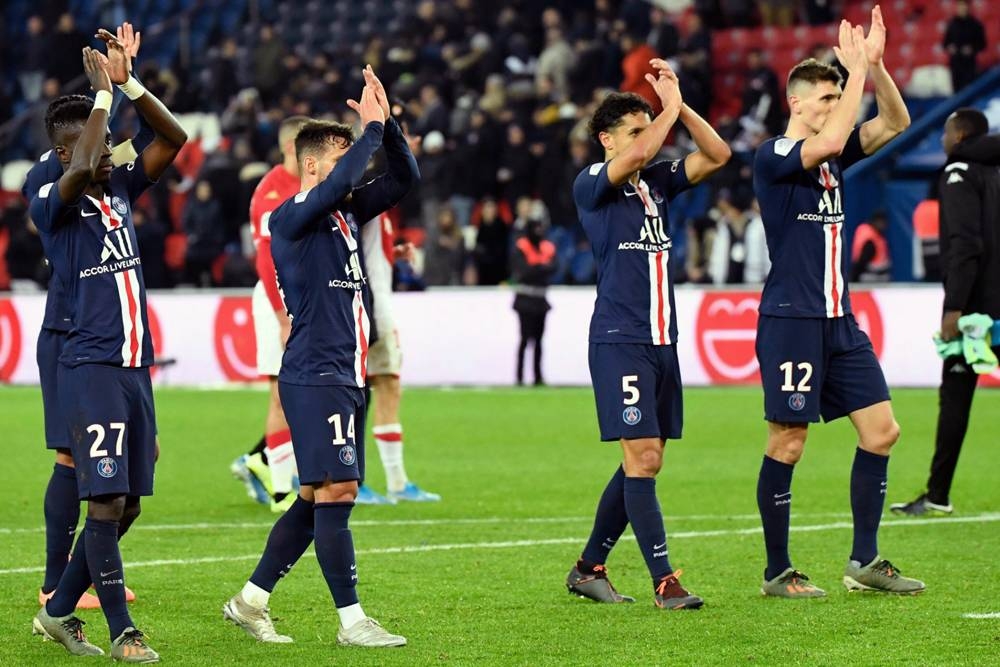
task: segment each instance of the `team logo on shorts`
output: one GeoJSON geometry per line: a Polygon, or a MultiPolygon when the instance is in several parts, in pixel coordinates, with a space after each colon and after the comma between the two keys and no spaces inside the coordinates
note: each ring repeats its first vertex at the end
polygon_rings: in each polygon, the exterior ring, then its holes
{"type": "Polygon", "coordinates": [[[350,445],[344,445],[339,452],[339,458],[342,463],[349,466],[354,464],[356,460],[356,453],[354,447],[350,445]]]}
{"type": "Polygon", "coordinates": [[[116,212],[120,215],[124,216],[127,212],[127,206],[125,202],[119,196],[114,196],[111,202],[112,206],[116,212]]]}
{"type": "Polygon", "coordinates": [[[806,406],[806,399],[804,395],[798,391],[789,396],[788,404],[791,409],[795,411],[801,411],[806,406]]]}
{"type": "Polygon", "coordinates": [[[112,457],[104,457],[97,462],[97,471],[99,475],[105,478],[112,478],[118,473],[118,464],[112,457]]]}
{"type": "Polygon", "coordinates": [[[632,426],[636,425],[641,421],[642,415],[641,410],[634,406],[627,406],[623,412],[623,419],[626,424],[632,426]]]}

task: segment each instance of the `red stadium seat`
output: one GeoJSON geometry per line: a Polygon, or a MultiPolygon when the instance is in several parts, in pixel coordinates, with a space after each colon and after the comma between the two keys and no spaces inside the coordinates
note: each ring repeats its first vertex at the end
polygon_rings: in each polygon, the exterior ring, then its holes
{"type": "Polygon", "coordinates": [[[177,271],[184,269],[187,240],[185,233],[175,232],[167,235],[165,242],[165,262],[168,268],[177,271]]]}

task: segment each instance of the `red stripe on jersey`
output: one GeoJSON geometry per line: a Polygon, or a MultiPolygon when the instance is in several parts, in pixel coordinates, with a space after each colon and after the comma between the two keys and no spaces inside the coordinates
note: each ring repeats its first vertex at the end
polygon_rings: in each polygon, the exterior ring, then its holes
{"type": "Polygon", "coordinates": [[[366,378],[367,372],[367,367],[368,343],[367,336],[364,330],[364,322],[365,314],[363,300],[359,304],[357,322],[358,342],[361,350],[360,371],[362,381],[366,378]]]}
{"type": "Polygon", "coordinates": [[[656,272],[657,294],[657,308],[658,344],[666,344],[665,330],[666,326],[664,314],[663,286],[664,274],[662,263],[663,251],[656,253],[656,272]]]}
{"type": "Polygon", "coordinates": [[[831,234],[831,254],[830,258],[831,266],[831,295],[833,302],[833,317],[839,317],[839,290],[837,282],[837,244],[839,227],[836,223],[830,226],[831,234]]]}
{"type": "Polygon", "coordinates": [[[136,295],[133,294],[130,278],[130,274],[134,274],[134,270],[130,270],[125,273],[124,279],[125,290],[127,295],[129,314],[131,325],[130,331],[125,333],[130,339],[131,360],[130,367],[139,367],[141,360],[139,357],[139,343],[136,329],[137,305],[136,295]]]}
{"type": "Polygon", "coordinates": [[[114,229],[120,225],[120,219],[116,219],[112,212],[111,208],[109,204],[107,195],[100,201],[100,208],[104,216],[108,217],[109,223],[109,228],[114,229]]]}

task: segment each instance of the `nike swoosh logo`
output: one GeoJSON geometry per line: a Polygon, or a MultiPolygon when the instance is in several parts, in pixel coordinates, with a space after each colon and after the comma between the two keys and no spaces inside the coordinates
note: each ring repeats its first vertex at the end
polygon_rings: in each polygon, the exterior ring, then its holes
{"type": "Polygon", "coordinates": [[[350,567],[351,572],[352,571],[356,570],[356,564],[352,564],[350,567]]]}
{"type": "Polygon", "coordinates": [[[85,212],[81,212],[82,217],[89,217],[94,216],[99,214],[96,212],[91,212],[89,213],[85,212]]]}
{"type": "Polygon", "coordinates": [[[785,493],[779,494],[775,494],[772,496],[776,499],[777,499],[782,497],[791,495],[791,492],[787,492],[785,493]]]}
{"type": "Polygon", "coordinates": [[[119,571],[119,570],[115,569],[117,570],[110,571],[106,573],[102,572],[100,572],[100,577],[105,577],[115,573],[119,571]]]}
{"type": "Polygon", "coordinates": [[[666,546],[666,542],[663,543],[659,545],[654,545],[654,550],[657,550],[662,548],[666,546]]]}

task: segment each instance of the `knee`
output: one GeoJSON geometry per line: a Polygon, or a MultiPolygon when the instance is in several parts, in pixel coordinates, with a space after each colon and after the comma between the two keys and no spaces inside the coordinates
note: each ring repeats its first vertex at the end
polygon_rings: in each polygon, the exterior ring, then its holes
{"type": "Polygon", "coordinates": [[[58,464],[72,468],[75,468],[75,464],[70,449],[58,448],[56,451],[56,455],[55,462],[58,464]]]}
{"type": "Polygon", "coordinates": [[[88,502],[87,518],[100,521],[121,521],[124,515],[126,504],[126,499],[124,495],[117,496],[101,496],[90,498],[88,502]]]}
{"type": "Polygon", "coordinates": [[[121,521],[130,525],[138,518],[141,513],[141,505],[137,498],[134,502],[127,502],[125,505],[121,521]]]}
{"type": "Polygon", "coordinates": [[[658,474],[662,467],[662,451],[657,448],[648,448],[641,451],[632,463],[632,469],[629,476],[644,477],[654,477],[658,474]]]}
{"type": "Polygon", "coordinates": [[[862,449],[881,455],[888,455],[890,451],[899,439],[901,431],[899,424],[892,418],[884,425],[874,433],[870,435],[862,441],[861,445],[862,449]]]}
{"type": "Polygon", "coordinates": [[[772,434],[768,441],[767,450],[767,456],[775,460],[791,465],[795,464],[799,462],[804,452],[805,436],[804,431],[800,433],[797,429],[779,434],[772,434]]]}

